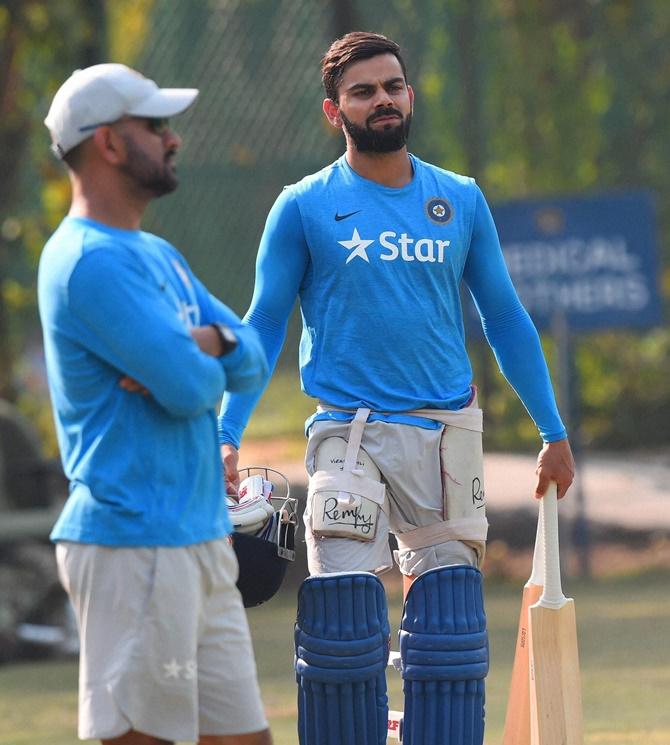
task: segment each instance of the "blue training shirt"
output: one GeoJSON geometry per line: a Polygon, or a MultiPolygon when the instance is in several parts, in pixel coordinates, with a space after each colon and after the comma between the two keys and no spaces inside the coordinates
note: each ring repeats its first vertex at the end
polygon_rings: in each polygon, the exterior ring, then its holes
{"type": "Polygon", "coordinates": [[[44,248],[38,271],[38,296],[51,398],[64,471],[70,481],[70,495],[52,532],[51,539],[115,546],[179,546],[215,539],[231,531],[222,486],[222,472],[216,434],[216,407],[225,389],[251,392],[269,375],[266,359],[255,330],[242,325],[239,318],[205,289],[173,246],[150,233],[116,229],[88,219],[66,217],[44,248]],[[240,342],[237,350],[216,359],[200,351],[188,329],[217,321],[233,326],[240,342]],[[118,383],[127,374],[149,389],[149,396],[125,391],[118,383]]]}
{"type": "MultiPolygon", "coordinates": [[[[255,291],[245,319],[258,330],[272,368],[278,356],[296,295],[300,297],[303,326],[300,348],[300,370],[303,390],[309,395],[343,409],[369,408],[378,412],[405,412],[416,408],[459,409],[471,399],[472,371],[466,350],[460,295],[462,281],[468,287],[480,313],[484,330],[502,371],[526,407],[545,441],[561,440],[567,435],[557,410],[552,386],[536,329],[519,300],[508,273],[493,220],[483,194],[473,180],[426,163],[410,154],[414,173],[411,182],[401,188],[386,187],[357,175],[343,155],[333,164],[284,189],[268,216],[257,259],[255,291]]],[[[238,447],[245,425],[261,393],[250,395],[225,395],[219,419],[219,438],[238,447]]]]}

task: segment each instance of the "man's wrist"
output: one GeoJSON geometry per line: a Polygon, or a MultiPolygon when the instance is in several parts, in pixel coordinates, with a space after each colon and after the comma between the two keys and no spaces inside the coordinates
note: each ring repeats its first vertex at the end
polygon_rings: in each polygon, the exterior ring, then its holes
{"type": "Polygon", "coordinates": [[[217,356],[221,357],[231,353],[238,347],[239,342],[237,336],[232,329],[232,328],[221,322],[215,322],[210,324],[211,326],[216,332],[218,334],[222,352],[217,356]]]}

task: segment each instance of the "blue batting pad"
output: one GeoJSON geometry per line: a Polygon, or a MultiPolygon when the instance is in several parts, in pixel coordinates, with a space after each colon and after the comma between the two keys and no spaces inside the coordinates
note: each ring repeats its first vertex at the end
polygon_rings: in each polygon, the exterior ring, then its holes
{"type": "Polygon", "coordinates": [[[483,601],[481,572],[469,565],[436,568],[419,576],[412,585],[406,597],[400,631],[401,672],[405,697],[403,729],[403,744],[408,745],[482,745],[484,734],[484,681],[488,671],[488,642],[483,601]]]}
{"type": "Polygon", "coordinates": [[[385,674],[390,645],[390,631],[385,593],[381,582],[372,574],[363,572],[312,576],[304,581],[299,591],[297,618],[295,629],[295,667],[298,686],[298,730],[300,745],[384,745],[387,737],[388,704],[385,674]]]}

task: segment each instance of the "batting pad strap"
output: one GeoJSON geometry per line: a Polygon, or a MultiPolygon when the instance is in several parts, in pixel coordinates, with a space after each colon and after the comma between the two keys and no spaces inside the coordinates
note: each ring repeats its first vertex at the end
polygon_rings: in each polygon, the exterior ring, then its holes
{"type": "Polygon", "coordinates": [[[406,745],[434,745],[438,743],[457,743],[461,745],[482,745],[484,734],[484,680],[488,671],[488,641],[483,603],[481,573],[471,566],[454,566],[434,569],[419,576],[411,586],[405,602],[400,632],[401,672],[405,697],[403,741],[406,745]]]}
{"type": "Polygon", "coordinates": [[[433,409],[418,409],[407,413],[410,415],[434,420],[446,425],[478,432],[483,432],[483,410],[475,406],[471,406],[463,409],[453,411],[449,410],[433,409]]]}
{"type": "MultiPolygon", "coordinates": [[[[355,412],[367,411],[366,419],[371,412],[374,418],[383,418],[381,420],[408,424],[407,419],[415,418],[432,420],[447,425],[479,432],[483,432],[483,411],[476,406],[472,405],[462,409],[456,410],[430,409],[417,409],[396,413],[374,412],[359,409],[355,412]]],[[[354,413],[354,410],[335,407],[320,400],[317,409],[317,414],[330,411],[354,413]]]]}
{"type": "Polygon", "coordinates": [[[363,431],[368,418],[370,414],[370,409],[363,408],[359,408],[356,413],[350,425],[349,430],[348,442],[343,470],[350,472],[355,470],[356,462],[361,443],[363,431]]]}
{"type": "Polygon", "coordinates": [[[399,549],[406,549],[415,550],[430,547],[450,540],[471,541],[485,541],[488,533],[488,520],[484,517],[471,517],[467,518],[458,518],[422,527],[396,535],[399,549]]]}
{"type": "Polygon", "coordinates": [[[361,470],[349,471],[333,471],[321,470],[314,473],[310,478],[308,492],[309,496],[318,491],[331,491],[345,494],[346,498],[343,502],[348,503],[350,494],[366,497],[380,506],[384,505],[385,491],[385,485],[364,475],[361,470]]]}
{"type": "Polygon", "coordinates": [[[390,633],[384,589],[380,581],[371,573],[356,572],[309,577],[303,582],[298,595],[298,613],[295,628],[295,668],[298,687],[298,730],[300,745],[383,745],[386,741],[388,722],[388,707],[385,672],[389,650],[390,633]]]}

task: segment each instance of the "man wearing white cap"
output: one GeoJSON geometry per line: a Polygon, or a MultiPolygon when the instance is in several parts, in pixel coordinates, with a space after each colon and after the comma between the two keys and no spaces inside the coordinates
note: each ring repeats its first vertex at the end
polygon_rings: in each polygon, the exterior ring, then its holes
{"type": "Polygon", "coordinates": [[[67,164],[72,188],[72,208],[43,249],[38,273],[38,294],[52,404],[63,465],[71,484],[69,497],[52,532],[60,576],[74,606],[80,627],[79,737],[114,745],[165,745],[180,740],[209,745],[270,745],[271,738],[263,711],[246,616],[236,587],[237,565],[228,537],[230,531],[217,446],[215,409],[224,391],[254,392],[267,374],[267,362],[255,332],[208,292],[173,245],[139,228],[148,202],[177,188],[175,156],[181,142],[166,120],[188,109],[199,92],[194,89],[165,89],[121,64],[100,64],[75,72],[56,93],[45,122],[51,134],[53,152],[67,164]]]}

